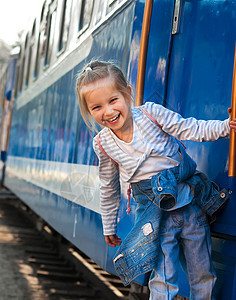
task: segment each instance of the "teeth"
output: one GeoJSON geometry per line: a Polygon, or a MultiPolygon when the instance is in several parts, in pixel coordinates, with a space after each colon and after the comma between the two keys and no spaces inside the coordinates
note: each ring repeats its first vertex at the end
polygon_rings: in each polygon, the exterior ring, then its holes
{"type": "Polygon", "coordinates": [[[112,122],[113,122],[118,119],[119,115],[114,118],[107,121],[112,122]]]}

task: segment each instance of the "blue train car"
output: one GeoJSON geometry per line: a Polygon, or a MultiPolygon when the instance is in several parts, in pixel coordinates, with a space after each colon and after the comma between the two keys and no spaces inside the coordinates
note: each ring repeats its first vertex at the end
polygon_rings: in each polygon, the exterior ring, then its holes
{"type": "MultiPolygon", "coordinates": [[[[111,59],[117,62],[133,87],[137,105],[147,101],[159,103],[180,113],[185,117],[191,116],[201,119],[227,119],[227,108],[231,106],[231,98],[235,43],[236,37],[236,2],[232,0],[225,1],[145,0],[46,0],[34,22],[32,28],[26,35],[22,46],[17,68],[17,81],[4,183],[11,190],[56,230],[95,261],[108,272],[115,273],[112,259],[116,250],[106,245],[103,236],[99,200],[98,161],[92,149],[92,139],[81,117],[75,94],[75,75],[91,58],[111,59]]],[[[236,178],[228,176],[229,162],[229,140],[220,140],[213,143],[204,143],[186,142],[187,151],[196,161],[200,170],[208,174],[211,179],[232,191],[231,198],[212,227],[213,257],[218,276],[217,289],[217,299],[236,299],[236,196],[236,178]]],[[[118,219],[118,235],[124,239],[134,222],[135,202],[131,201],[132,215],[126,215],[126,187],[122,185],[122,196],[118,219]]],[[[180,270],[180,294],[189,297],[189,289],[185,275],[180,270]]]]}
{"type": "Polygon", "coordinates": [[[2,68],[0,76],[0,111],[1,119],[0,142],[0,147],[1,151],[0,156],[1,157],[0,164],[0,173],[2,174],[1,179],[1,184],[3,183],[2,180],[3,179],[6,165],[6,159],[8,150],[10,133],[12,113],[13,109],[14,99],[14,94],[16,78],[16,72],[20,47],[16,47],[10,51],[9,56],[8,62],[6,63],[4,68],[2,68]]]}

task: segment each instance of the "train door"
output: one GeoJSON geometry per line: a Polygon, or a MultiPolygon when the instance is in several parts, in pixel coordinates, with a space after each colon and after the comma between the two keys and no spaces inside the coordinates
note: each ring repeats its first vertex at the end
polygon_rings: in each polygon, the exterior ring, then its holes
{"type": "MultiPolygon", "coordinates": [[[[172,45],[169,68],[167,92],[166,97],[166,106],[179,112],[186,117],[193,116],[199,119],[219,119],[223,120],[228,118],[227,108],[231,106],[232,76],[233,72],[235,43],[236,35],[235,18],[236,5],[234,1],[182,1],[180,14],[179,33],[172,36],[172,45]]],[[[205,172],[215,181],[221,186],[225,186],[233,191],[229,202],[213,227],[214,231],[234,236],[236,235],[236,207],[233,203],[234,193],[235,187],[233,179],[228,177],[228,170],[229,140],[221,141],[201,144],[191,142],[188,146],[189,151],[198,163],[198,168],[205,172]]]]}
{"type": "MultiPolygon", "coordinates": [[[[169,68],[166,99],[166,105],[186,116],[193,116],[199,119],[219,119],[223,120],[228,117],[227,108],[231,106],[232,80],[234,60],[234,54],[236,35],[235,18],[236,6],[235,1],[181,1],[178,33],[172,36],[172,45],[169,68]]],[[[221,187],[229,188],[232,192],[230,199],[217,218],[216,222],[212,224],[213,247],[213,257],[218,277],[218,299],[235,299],[236,295],[235,287],[236,245],[236,178],[228,177],[229,159],[229,140],[219,140],[221,141],[200,144],[192,142],[186,143],[189,152],[198,164],[198,168],[206,174],[221,187]]]]}
{"type": "MultiPolygon", "coordinates": [[[[150,26],[148,48],[146,58],[146,72],[144,88],[144,102],[151,101],[162,104],[186,117],[194,117],[198,119],[218,119],[223,120],[228,118],[227,108],[231,106],[232,80],[234,60],[234,54],[236,35],[236,28],[235,24],[236,18],[236,1],[210,1],[200,0],[196,1],[184,0],[162,1],[153,1],[151,25],[150,26]]],[[[236,255],[236,178],[228,176],[229,152],[229,139],[206,143],[186,142],[187,150],[197,163],[199,170],[204,172],[221,187],[226,187],[232,191],[230,199],[217,218],[216,222],[212,225],[213,247],[213,257],[218,276],[218,299],[236,299],[235,277],[236,255]]],[[[182,293],[187,297],[187,289],[182,293]]]]}

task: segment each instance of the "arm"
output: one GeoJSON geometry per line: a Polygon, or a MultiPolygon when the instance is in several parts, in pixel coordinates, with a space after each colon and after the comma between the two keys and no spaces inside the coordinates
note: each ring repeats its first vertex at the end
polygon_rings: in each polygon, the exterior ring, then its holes
{"type": "Polygon", "coordinates": [[[208,141],[214,141],[220,138],[228,138],[230,131],[229,122],[229,118],[223,121],[215,120],[207,120],[209,121],[202,120],[198,120],[192,117],[188,118],[184,118],[179,114],[168,109],[160,105],[153,103],[146,103],[145,105],[147,110],[162,126],[162,130],[171,135],[181,140],[191,140],[199,142],[208,141]]]}
{"type": "Polygon", "coordinates": [[[120,245],[121,241],[119,237],[116,235],[117,225],[117,217],[120,201],[120,192],[119,171],[118,167],[111,160],[111,159],[104,154],[99,147],[95,139],[94,138],[93,146],[96,153],[99,159],[99,168],[100,190],[100,202],[102,218],[103,227],[103,231],[105,236],[105,240],[107,244],[113,247],[120,245]]]}

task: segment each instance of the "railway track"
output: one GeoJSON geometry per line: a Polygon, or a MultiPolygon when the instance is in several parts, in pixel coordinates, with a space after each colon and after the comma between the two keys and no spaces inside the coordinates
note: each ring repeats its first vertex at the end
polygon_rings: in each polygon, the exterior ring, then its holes
{"type": "MultiPolygon", "coordinates": [[[[120,279],[108,273],[102,269],[92,260],[59,235],[42,220],[37,216],[13,194],[6,190],[0,190],[0,251],[2,255],[0,258],[0,262],[8,262],[1,271],[8,279],[9,284],[8,289],[4,288],[4,293],[1,293],[1,300],[15,299],[20,300],[48,300],[65,300],[74,299],[81,300],[94,299],[99,300],[134,299],[149,299],[146,292],[138,295],[141,287],[137,288],[124,287],[120,279]]],[[[4,286],[5,282],[0,282],[0,286],[4,286]]],[[[3,281],[5,277],[0,276],[3,281]]]]}

